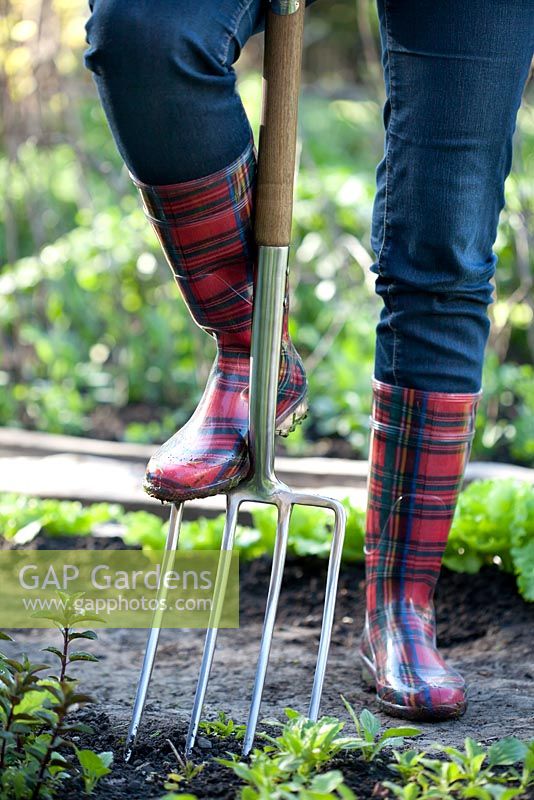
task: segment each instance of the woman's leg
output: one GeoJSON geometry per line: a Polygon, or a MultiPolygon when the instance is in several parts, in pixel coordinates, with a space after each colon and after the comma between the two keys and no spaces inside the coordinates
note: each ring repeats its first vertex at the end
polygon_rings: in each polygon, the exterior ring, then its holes
{"type": "Polygon", "coordinates": [[[85,64],[93,73],[102,103],[117,146],[130,172],[145,183],[158,185],[176,183],[209,175],[229,165],[245,151],[251,137],[250,127],[236,88],[236,76],[233,65],[248,38],[260,26],[262,3],[258,0],[153,0],[91,0],[92,14],[86,26],[88,46],[85,56],[85,64]]]}
{"type": "MultiPolygon", "coordinates": [[[[87,28],[89,47],[85,61],[94,74],[114,138],[141,194],[143,204],[194,321],[217,340],[217,357],[200,404],[189,422],[154,454],[147,468],[145,489],[156,498],[176,502],[226,491],[246,477],[250,468],[248,454],[248,386],[255,250],[252,228],[252,209],[255,175],[255,161],[249,124],[236,91],[233,64],[249,36],[261,25],[261,0],[123,0],[94,0],[87,28]]],[[[286,303],[278,397],[277,430],[287,433],[305,413],[306,382],[303,365],[288,336],[286,303]]]]}
{"type": "Polygon", "coordinates": [[[386,133],[385,156],[377,170],[378,188],[373,217],[372,244],[376,254],[377,290],[385,302],[378,329],[375,377],[384,382],[428,391],[479,392],[483,357],[489,326],[486,310],[491,298],[496,257],[493,252],[499,214],[504,204],[503,186],[511,164],[513,130],[534,47],[534,0],[435,0],[432,4],[414,0],[378,0],[387,98],[384,110],[386,133]]]}
{"type": "Polygon", "coordinates": [[[504,198],[503,185],[510,168],[515,121],[534,48],[534,0],[434,0],[378,0],[387,98],[384,109],[385,155],[377,170],[378,189],[374,209],[372,244],[376,254],[377,292],[385,301],[377,333],[366,543],[367,585],[367,622],[362,645],[363,659],[376,684],[380,704],[391,713],[407,717],[437,718],[461,714],[466,705],[463,681],[441,658],[436,649],[432,599],[472,439],[484,353],[489,327],[487,313],[496,258],[492,250],[504,198]]]}

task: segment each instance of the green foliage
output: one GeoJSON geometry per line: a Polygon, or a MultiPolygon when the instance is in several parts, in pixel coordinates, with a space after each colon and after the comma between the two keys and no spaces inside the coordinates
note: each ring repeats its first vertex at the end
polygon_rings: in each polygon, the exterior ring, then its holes
{"type": "MultiPolygon", "coordinates": [[[[331,512],[306,506],[295,506],[292,511],[288,539],[288,552],[298,556],[315,556],[323,558],[328,557],[330,551],[333,516],[331,512]]],[[[353,505],[348,497],[342,502],[347,514],[347,524],[343,555],[346,561],[363,561],[364,525],[364,512],[353,505]]],[[[252,513],[255,528],[260,532],[260,540],[268,552],[272,552],[276,527],[276,509],[268,506],[260,509],[254,509],[252,513]]]]}
{"type": "Polygon", "coordinates": [[[211,735],[216,737],[225,739],[230,738],[234,738],[241,741],[244,738],[246,726],[242,724],[235,723],[233,719],[228,717],[224,711],[219,711],[215,720],[202,721],[199,726],[201,731],[207,735],[211,735]]]}
{"type": "Polygon", "coordinates": [[[140,545],[145,549],[152,549],[156,550],[163,549],[165,540],[166,532],[165,530],[166,524],[164,520],[154,514],[144,511],[132,512],[122,515],[121,520],[125,526],[123,537],[126,545],[140,545]]]}
{"type": "MultiPolygon", "coordinates": [[[[460,495],[443,563],[454,571],[476,573],[484,565],[497,565],[506,571],[515,573],[519,591],[527,601],[534,602],[534,486],[510,479],[478,481],[467,486],[460,495]]],[[[143,547],[147,551],[163,550],[168,523],[156,515],[143,511],[126,513],[119,505],[100,504],[84,507],[80,504],[5,494],[0,496],[0,535],[22,545],[42,530],[48,534],[88,534],[94,526],[105,522],[117,523],[127,545],[143,547]]],[[[327,557],[330,549],[332,516],[323,510],[298,506],[293,509],[288,540],[288,553],[297,556],[327,557]]],[[[276,523],[276,510],[266,507],[252,511],[254,527],[237,526],[236,544],[244,561],[273,552],[276,523]]],[[[224,514],[213,518],[202,518],[182,523],[181,547],[187,550],[219,549],[224,523],[224,514]]],[[[346,562],[361,562],[364,557],[364,512],[345,497],[343,504],[347,513],[347,528],[343,553],[346,562]]]]}
{"type": "Polygon", "coordinates": [[[367,763],[377,758],[398,777],[398,781],[385,781],[380,788],[403,800],[449,800],[473,798],[480,800],[511,800],[522,797],[534,783],[534,741],[523,742],[512,736],[496,742],[486,749],[470,738],[465,739],[464,750],[435,743],[431,749],[443,754],[444,758],[432,758],[427,751],[393,750],[392,756],[385,756],[384,747],[401,745],[406,737],[413,737],[422,732],[415,728],[406,726],[382,730],[379,720],[365,708],[358,716],[344,697],[343,701],[356,730],[356,736],[342,736],[345,723],[334,717],[324,717],[317,722],[312,722],[291,709],[286,709],[287,722],[264,720],[264,724],[281,728],[278,736],[259,734],[265,743],[262,748],[255,749],[248,761],[240,760],[237,755],[216,761],[232,770],[243,783],[239,796],[243,800],[271,800],[337,798],[355,800],[355,795],[345,783],[342,771],[337,769],[325,771],[332,759],[348,751],[354,751],[367,763]]]}
{"type": "Polygon", "coordinates": [[[166,794],[159,800],[175,800],[178,798],[181,800],[198,800],[197,796],[189,793],[178,793],[171,791],[166,794]]]}
{"type": "Polygon", "coordinates": [[[261,749],[255,749],[251,755],[249,763],[239,760],[237,756],[231,759],[217,759],[218,762],[230,768],[245,784],[239,795],[243,800],[282,800],[286,798],[300,798],[304,800],[319,800],[323,798],[343,798],[347,800],[355,800],[355,796],[344,784],[341,772],[335,771],[317,774],[342,749],[343,741],[340,735],[344,723],[330,717],[324,717],[317,722],[312,722],[291,709],[286,709],[287,722],[281,723],[276,720],[266,720],[265,724],[281,728],[280,736],[262,735],[267,744],[261,749]]]}
{"type": "Polygon", "coordinates": [[[477,418],[477,434],[474,445],[474,456],[484,459],[503,460],[514,461],[528,465],[534,465],[534,367],[530,364],[499,363],[497,355],[490,350],[486,358],[483,386],[484,390],[477,418]]]}
{"type": "Polygon", "coordinates": [[[85,792],[90,795],[100,779],[111,772],[110,767],[113,761],[113,753],[109,751],[98,753],[88,749],[81,749],[75,748],[76,756],[82,769],[82,777],[84,784],[85,792]]]}
{"type": "MultiPolygon", "coordinates": [[[[77,638],[94,639],[97,635],[92,631],[75,631],[73,617],[71,627],[62,629],[59,621],[55,620],[62,633],[63,645],[61,649],[51,646],[44,649],[58,658],[61,670],[60,676],[43,678],[39,675],[50,667],[46,664],[32,663],[25,654],[19,660],[0,653],[0,800],[50,800],[60,795],[61,787],[65,781],[78,777],[82,780],[87,794],[91,793],[99,779],[109,773],[112,760],[112,753],[96,753],[87,749],[78,749],[72,740],[73,735],[92,732],[90,727],[72,721],[72,713],[81,705],[92,702],[91,698],[78,689],[78,681],[66,674],[66,666],[77,660],[98,660],[88,654],[70,652],[70,643],[77,638]]],[[[11,639],[3,633],[0,638],[4,640],[11,639]]]]}
{"type": "Polygon", "coordinates": [[[405,738],[421,735],[421,730],[413,726],[406,726],[390,728],[382,731],[379,719],[367,709],[363,709],[359,716],[344,696],[342,695],[342,700],[356,730],[357,736],[346,740],[343,749],[360,751],[365,761],[371,762],[381,753],[384,748],[402,745],[405,738]]]}
{"type": "MultiPolygon", "coordinates": [[[[1,232],[18,243],[2,270],[0,289],[2,359],[0,363],[0,423],[74,434],[95,433],[139,442],[161,441],[176,430],[196,407],[214,352],[211,341],[192,324],[115,149],[96,98],[69,98],[68,111],[76,120],[76,138],[62,135],[60,126],[45,147],[24,135],[13,159],[0,153],[0,179],[9,189],[5,208],[0,209],[0,250],[11,251],[1,232]]],[[[368,242],[377,163],[382,153],[381,115],[379,97],[372,92],[358,99],[335,99],[304,93],[301,105],[302,152],[295,210],[291,333],[305,360],[310,382],[310,415],[303,428],[286,442],[289,452],[302,453],[319,437],[344,440],[355,455],[366,455],[375,327],[380,307],[368,269],[372,259],[368,242]]],[[[493,309],[494,334],[487,359],[474,455],[534,464],[534,375],[531,338],[532,303],[525,283],[533,271],[525,247],[525,223],[534,208],[525,168],[534,153],[534,115],[528,105],[520,110],[516,134],[515,171],[507,182],[507,208],[502,212],[497,245],[499,298],[493,309]]],[[[241,82],[242,93],[255,129],[258,125],[261,84],[258,74],[248,73],[241,82]]],[[[72,58],[72,51],[62,45],[62,59],[72,58]]]]}
{"type": "Polygon", "coordinates": [[[313,722],[292,709],[285,709],[287,722],[270,719],[264,720],[264,724],[281,729],[278,736],[262,733],[261,737],[266,743],[263,748],[254,750],[249,763],[239,760],[237,756],[230,759],[217,759],[220,763],[230,768],[245,784],[239,796],[244,800],[266,800],[270,798],[304,798],[311,800],[322,798],[342,798],[354,800],[355,796],[345,784],[340,770],[322,771],[333,758],[345,751],[358,751],[366,761],[372,761],[388,745],[401,744],[404,737],[417,735],[420,731],[414,728],[392,728],[381,732],[379,720],[365,708],[358,718],[349,703],[343,699],[356,728],[357,736],[342,736],[345,722],[333,717],[323,717],[317,722],[313,722]]]}
{"type": "Polygon", "coordinates": [[[486,749],[469,737],[465,739],[463,750],[438,744],[433,745],[433,750],[442,752],[448,757],[444,760],[429,757],[427,753],[414,751],[394,752],[395,761],[389,768],[400,777],[400,782],[384,782],[385,787],[401,800],[423,800],[457,798],[477,798],[481,800],[510,800],[524,796],[528,788],[534,784],[534,740],[529,743],[523,742],[514,737],[509,737],[496,742],[486,749]]]}
{"type": "Polygon", "coordinates": [[[97,525],[117,519],[121,512],[120,507],[114,504],[100,503],[84,506],[79,502],[62,501],[50,499],[41,499],[5,493],[0,496],[0,535],[7,539],[20,538],[23,544],[25,540],[24,533],[37,535],[41,530],[48,535],[88,535],[97,525]]]}
{"type": "Polygon", "coordinates": [[[534,486],[511,480],[473,482],[460,495],[458,505],[444,559],[445,565],[457,571],[477,572],[483,564],[500,563],[505,570],[516,573],[519,590],[526,600],[534,601],[534,486]]]}
{"type": "Polygon", "coordinates": [[[283,723],[273,719],[264,720],[265,724],[280,728],[281,732],[277,737],[263,733],[263,737],[269,746],[265,749],[270,753],[278,754],[282,766],[285,771],[307,778],[319,769],[341,751],[344,741],[340,735],[345,724],[332,717],[323,717],[317,722],[312,721],[290,708],[284,709],[288,721],[283,723]]]}
{"type": "Polygon", "coordinates": [[[83,661],[98,662],[98,658],[88,652],[79,650],[71,651],[71,645],[73,641],[84,640],[94,640],[98,638],[96,632],[89,630],[76,630],[81,623],[84,627],[89,622],[102,622],[100,618],[77,612],[75,608],[76,601],[83,597],[83,592],[69,593],[57,590],[56,594],[61,604],[61,610],[54,614],[47,612],[33,612],[32,617],[48,620],[54,623],[62,635],[62,649],[52,646],[45,648],[44,652],[49,652],[59,660],[60,672],[56,680],[60,681],[73,679],[66,672],[68,666],[75,662],[83,661]]]}

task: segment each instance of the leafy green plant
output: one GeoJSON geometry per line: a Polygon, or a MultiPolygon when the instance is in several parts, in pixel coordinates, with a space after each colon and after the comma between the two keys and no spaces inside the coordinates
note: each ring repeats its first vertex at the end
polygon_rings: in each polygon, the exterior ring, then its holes
{"type": "Polygon", "coordinates": [[[264,723],[281,729],[279,736],[274,736],[264,733],[263,738],[270,746],[270,752],[279,754],[283,758],[282,762],[285,769],[292,773],[308,777],[339,753],[343,746],[344,740],[339,736],[344,726],[342,722],[332,717],[324,717],[315,723],[292,709],[286,707],[285,712],[288,722],[282,723],[274,719],[265,720],[264,723]]]}
{"type": "Polygon", "coordinates": [[[346,739],[342,749],[360,751],[365,761],[371,762],[388,746],[398,746],[402,744],[405,738],[421,735],[420,729],[412,726],[407,726],[388,728],[383,731],[379,719],[367,709],[363,709],[359,716],[348,701],[342,694],[341,698],[356,730],[357,736],[346,739]]]}
{"type": "Polygon", "coordinates": [[[53,622],[60,632],[62,637],[62,649],[52,646],[45,647],[43,652],[48,652],[57,657],[60,663],[60,672],[56,680],[61,681],[71,679],[66,672],[68,666],[75,662],[84,661],[98,662],[98,658],[92,654],[81,650],[71,651],[70,647],[73,641],[84,640],[94,641],[98,638],[96,632],[92,630],[77,630],[77,626],[81,623],[85,624],[88,622],[103,621],[99,618],[76,612],[75,607],[75,602],[82,597],[83,593],[69,593],[57,591],[58,598],[61,602],[61,609],[58,613],[52,614],[45,612],[36,612],[31,616],[53,622]]]}
{"type": "MultiPolygon", "coordinates": [[[[330,554],[332,525],[333,521],[332,514],[326,511],[304,506],[295,506],[292,512],[288,540],[288,552],[298,556],[314,556],[325,558],[330,554]]],[[[362,509],[356,508],[348,497],[343,499],[343,504],[347,513],[347,527],[343,554],[343,558],[347,561],[363,560],[364,524],[364,513],[362,509]]],[[[252,514],[255,528],[259,530],[262,543],[268,547],[268,552],[272,552],[276,527],[276,511],[272,507],[267,507],[253,510],[252,514]]]]}
{"type": "Polygon", "coordinates": [[[344,784],[342,775],[338,771],[316,775],[342,749],[343,741],[340,736],[344,722],[325,716],[317,722],[310,721],[292,709],[285,709],[287,722],[281,722],[275,719],[264,720],[265,724],[281,729],[278,737],[263,732],[262,737],[266,743],[263,748],[253,750],[249,763],[242,761],[236,756],[229,759],[217,759],[218,762],[230,768],[245,784],[239,796],[244,800],[274,800],[293,797],[306,798],[338,797],[351,800],[354,796],[344,784]]]}
{"type": "Polygon", "coordinates": [[[7,539],[20,538],[24,544],[24,531],[31,527],[30,534],[42,531],[51,536],[60,535],[87,535],[98,525],[116,520],[121,516],[121,506],[101,502],[84,507],[80,502],[33,498],[5,493],[0,498],[0,533],[7,539]]]}
{"type": "Polygon", "coordinates": [[[233,738],[240,741],[244,738],[246,727],[244,724],[236,724],[233,719],[229,718],[224,711],[219,711],[215,720],[202,721],[199,726],[201,731],[203,731],[206,735],[224,739],[233,738]]]}
{"type": "MultiPolygon", "coordinates": [[[[534,741],[523,742],[515,737],[507,737],[485,748],[468,737],[462,749],[435,743],[430,750],[443,756],[432,757],[429,751],[395,750],[386,756],[385,747],[402,745],[405,739],[420,734],[419,729],[406,726],[382,730],[378,719],[365,708],[358,716],[344,697],[344,703],[356,730],[356,736],[347,736],[344,730],[346,723],[334,717],[323,717],[317,722],[311,721],[292,709],[285,709],[286,721],[263,719],[263,725],[279,731],[277,735],[264,730],[258,735],[264,745],[255,749],[247,761],[234,754],[214,760],[232,771],[243,782],[238,794],[241,800],[323,800],[356,800],[356,796],[347,785],[341,769],[327,769],[331,761],[349,751],[367,763],[377,760],[399,777],[398,781],[384,781],[377,789],[377,796],[392,796],[405,800],[461,800],[471,798],[482,800],[513,800],[525,797],[534,782],[534,741]]],[[[181,784],[191,781],[205,765],[195,765],[179,756],[174,746],[170,743],[180,767],[177,774],[171,774],[165,787],[171,792],[160,800],[171,800],[186,796],[176,793],[181,784]]],[[[223,730],[227,730],[228,719],[220,713],[223,730]]],[[[207,735],[217,735],[217,731],[203,729],[207,735]]]]}
{"type": "Polygon", "coordinates": [[[526,600],[534,601],[534,486],[513,480],[489,480],[473,482],[460,495],[457,509],[444,558],[445,565],[457,571],[477,572],[483,564],[498,563],[506,570],[516,572],[519,590],[526,600]]]}
{"type": "Polygon", "coordinates": [[[409,749],[404,751],[393,750],[393,755],[395,760],[395,764],[390,764],[390,769],[399,775],[405,781],[409,780],[421,770],[421,763],[427,754],[423,751],[417,751],[413,749],[409,749]]]}
{"type": "Polygon", "coordinates": [[[435,743],[432,750],[444,753],[448,759],[430,758],[426,752],[417,753],[412,750],[403,753],[393,752],[395,762],[390,764],[390,769],[401,777],[401,783],[386,781],[383,785],[402,800],[423,800],[455,798],[477,798],[481,800],[512,800],[523,796],[529,787],[534,784],[534,742],[525,743],[514,737],[508,737],[493,744],[486,749],[469,737],[465,739],[463,750],[435,743]],[[515,768],[516,763],[521,765],[519,770],[515,768]]]}
{"type": "Polygon", "coordinates": [[[123,537],[125,544],[132,546],[139,545],[146,549],[158,550],[163,549],[166,535],[165,522],[159,517],[149,512],[143,511],[125,513],[121,518],[121,521],[125,527],[123,537]]]}
{"type": "MultiPolygon", "coordinates": [[[[98,780],[110,771],[111,753],[95,753],[91,750],[78,749],[72,740],[72,735],[93,732],[89,726],[72,720],[72,714],[81,705],[92,702],[92,698],[78,690],[78,681],[65,672],[70,663],[81,660],[98,660],[89,654],[69,651],[70,643],[77,638],[96,638],[92,631],[75,632],[74,624],[78,621],[71,615],[68,628],[62,629],[58,618],[53,621],[62,632],[63,644],[62,649],[51,647],[45,649],[59,659],[60,676],[43,678],[39,675],[50,667],[46,664],[32,663],[24,654],[19,660],[0,653],[0,800],[50,800],[58,795],[62,782],[76,776],[83,781],[86,793],[92,792],[98,780]]],[[[6,634],[1,634],[0,638],[7,641],[11,638],[6,634]]]]}
{"type": "Polygon", "coordinates": [[[75,753],[82,770],[82,777],[86,793],[91,794],[100,779],[111,772],[110,768],[113,761],[113,753],[109,751],[97,753],[89,749],[79,749],[75,747],[75,753]]]}
{"type": "MultiPolygon", "coordinates": [[[[534,739],[527,743],[526,744],[526,749],[523,756],[520,771],[515,768],[515,766],[512,766],[508,773],[509,778],[517,781],[522,791],[525,791],[534,784],[534,739]]],[[[492,765],[492,758],[490,753],[490,765],[492,765]]],[[[520,762],[522,758],[518,758],[517,761],[520,762]]]]}
{"type": "Polygon", "coordinates": [[[331,798],[342,800],[358,800],[353,791],[345,785],[343,774],[338,770],[333,770],[328,772],[317,775],[312,778],[308,787],[299,788],[297,783],[295,788],[291,787],[300,800],[327,800],[331,798]]]}
{"type": "Polygon", "coordinates": [[[17,706],[24,698],[28,687],[39,690],[40,683],[33,679],[37,672],[44,669],[46,665],[32,664],[24,657],[21,662],[14,659],[3,659],[6,669],[0,676],[3,685],[0,690],[5,720],[0,730],[3,741],[1,757],[0,796],[4,800],[14,797],[21,800],[35,800],[53,797],[57,792],[59,784],[73,772],[73,766],[59,750],[72,743],[66,738],[74,733],[87,732],[87,726],[71,722],[68,718],[70,712],[76,707],[92,700],[88,696],[78,692],[74,681],[45,680],[42,702],[38,705],[32,696],[31,709],[27,702],[23,713],[17,712],[17,706]]]}
{"type": "MultiPolygon", "coordinates": [[[[403,785],[399,785],[389,781],[387,781],[382,785],[389,790],[393,795],[401,800],[430,800],[430,795],[424,793],[424,791],[417,783],[410,783],[403,785]]],[[[435,799],[438,795],[434,795],[435,799]]]]}
{"type": "Polygon", "coordinates": [[[356,800],[356,797],[350,788],[345,785],[342,773],[337,770],[307,776],[292,773],[281,766],[280,762],[259,751],[255,751],[252,757],[250,766],[242,762],[223,761],[239,776],[245,785],[240,791],[239,797],[243,800],[298,800],[356,800]]]}
{"type": "MultiPolygon", "coordinates": [[[[2,725],[1,732],[0,763],[0,770],[4,770],[8,765],[11,750],[17,743],[17,737],[31,732],[31,725],[36,724],[43,717],[43,713],[40,708],[33,714],[29,714],[27,709],[20,707],[27,696],[37,686],[39,679],[38,673],[46,669],[48,665],[39,663],[31,663],[25,654],[21,661],[0,655],[0,708],[2,725]]],[[[6,634],[2,633],[2,640],[13,640],[6,634]]]]}
{"type": "Polygon", "coordinates": [[[318,800],[327,799],[356,800],[354,793],[345,785],[342,773],[337,770],[316,774],[303,775],[299,773],[293,773],[283,763],[280,757],[272,757],[267,751],[255,750],[251,757],[250,764],[240,761],[219,759],[219,762],[230,768],[246,784],[240,789],[239,797],[243,800],[289,800],[293,798],[301,800],[318,800]]]}
{"type": "Polygon", "coordinates": [[[288,721],[282,722],[275,719],[264,720],[264,724],[281,729],[277,736],[263,732],[261,737],[265,743],[262,749],[255,749],[248,763],[235,756],[229,759],[217,759],[220,763],[230,768],[245,784],[240,796],[244,800],[297,797],[312,800],[329,797],[350,800],[356,797],[345,784],[342,773],[338,770],[323,772],[325,766],[336,756],[345,751],[358,751],[366,762],[374,760],[387,745],[400,745],[405,737],[418,735],[420,731],[414,728],[394,728],[381,732],[379,720],[366,709],[358,717],[348,702],[342,698],[356,728],[357,736],[342,736],[345,723],[333,717],[324,717],[317,722],[313,722],[292,709],[284,710],[288,721]]]}

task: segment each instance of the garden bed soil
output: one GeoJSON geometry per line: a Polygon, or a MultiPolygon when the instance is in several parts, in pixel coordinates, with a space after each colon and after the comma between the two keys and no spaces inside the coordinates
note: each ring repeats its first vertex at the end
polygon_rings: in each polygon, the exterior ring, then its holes
{"type": "MultiPolygon", "coordinates": [[[[443,570],[436,599],[439,643],[446,658],[464,673],[469,685],[469,707],[465,716],[457,721],[423,725],[417,745],[423,747],[436,740],[458,746],[468,735],[485,744],[508,735],[531,739],[534,729],[534,608],[525,603],[517,593],[514,578],[490,567],[475,575],[460,575],[443,570]]],[[[94,794],[95,800],[142,800],[162,797],[164,777],[176,767],[168,739],[182,749],[201,655],[203,632],[162,630],[156,665],[138,744],[130,764],[123,764],[122,752],[146,638],[144,630],[111,630],[100,632],[98,641],[85,643],[101,660],[100,664],[78,663],[76,672],[97,703],[80,710],[78,717],[93,725],[94,735],[83,738],[83,744],[98,750],[114,750],[115,762],[111,775],[101,781],[94,794]]],[[[320,560],[302,559],[288,562],[261,715],[282,718],[284,706],[306,711],[321,621],[326,565],[320,560]]],[[[245,722],[260,637],[270,566],[266,558],[241,566],[241,614],[239,630],[221,631],[204,714],[207,719],[222,709],[238,722],[245,722]]],[[[367,691],[358,670],[357,647],[364,616],[364,566],[348,565],[342,568],[333,638],[321,712],[347,718],[340,697],[342,692],[359,712],[364,706],[378,714],[384,724],[394,724],[392,720],[378,711],[373,694],[367,691]]],[[[201,774],[182,789],[203,798],[234,798],[239,784],[228,770],[214,763],[213,758],[239,748],[237,744],[199,736],[193,759],[207,763],[201,774]]],[[[348,783],[361,799],[388,796],[380,783],[391,777],[382,761],[368,766],[351,755],[332,765],[342,769],[348,783]]],[[[23,648],[36,658],[40,648],[53,642],[53,631],[19,631],[12,650],[23,648]]],[[[67,538],[53,540],[53,547],[122,547],[120,539],[67,538]]],[[[80,797],[79,786],[64,790],[61,796],[67,800],[80,797]]],[[[38,537],[33,546],[49,547],[52,541],[38,537]]]]}

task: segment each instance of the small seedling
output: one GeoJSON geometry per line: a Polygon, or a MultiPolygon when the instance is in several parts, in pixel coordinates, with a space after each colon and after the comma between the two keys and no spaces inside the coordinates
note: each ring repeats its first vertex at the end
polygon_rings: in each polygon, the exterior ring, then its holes
{"type": "Polygon", "coordinates": [[[85,792],[90,795],[100,779],[111,772],[110,767],[113,761],[113,753],[109,751],[97,753],[89,749],[82,749],[74,748],[77,757],[82,770],[82,779],[84,783],[85,792]]]}
{"type": "Polygon", "coordinates": [[[167,741],[176,759],[178,766],[177,771],[169,773],[167,777],[167,781],[164,785],[166,789],[175,792],[179,790],[179,785],[183,783],[189,783],[204,770],[205,764],[203,763],[197,765],[191,760],[181,755],[171,741],[168,738],[167,741]]]}
{"type": "Polygon", "coordinates": [[[242,724],[235,723],[233,719],[229,718],[224,711],[219,711],[215,720],[206,721],[202,721],[199,726],[200,730],[207,735],[211,735],[223,739],[235,738],[237,740],[242,740],[245,734],[246,726],[242,724]]]}
{"type": "MultiPolygon", "coordinates": [[[[397,798],[401,800],[429,800],[429,795],[424,793],[420,786],[414,783],[409,783],[402,786],[385,780],[381,785],[386,788],[397,798]]],[[[434,798],[438,798],[440,795],[433,795],[434,798]]]]}
{"type": "Polygon", "coordinates": [[[343,750],[360,750],[365,761],[372,762],[386,746],[399,746],[403,743],[405,738],[421,735],[421,730],[413,726],[407,726],[388,728],[381,733],[381,721],[367,709],[363,709],[359,716],[348,701],[342,694],[341,698],[347,710],[356,729],[357,736],[348,738],[344,741],[343,750]]]}
{"type": "Polygon", "coordinates": [[[60,665],[60,672],[56,679],[60,681],[70,679],[67,669],[72,663],[82,661],[98,662],[98,658],[92,654],[81,650],[70,652],[70,646],[74,640],[97,640],[97,633],[91,630],[77,630],[81,625],[85,626],[89,622],[102,622],[101,618],[80,613],[75,610],[75,602],[83,597],[83,593],[77,593],[69,594],[65,592],[57,591],[61,609],[61,613],[53,614],[46,612],[37,612],[32,615],[33,617],[50,621],[57,627],[62,636],[62,649],[52,646],[45,648],[43,652],[49,652],[58,658],[60,665]]]}
{"type": "Polygon", "coordinates": [[[395,759],[395,763],[389,765],[390,770],[400,775],[403,780],[407,782],[415,775],[419,773],[421,769],[421,761],[426,757],[426,752],[422,751],[417,752],[411,749],[403,752],[396,751],[392,752],[395,759]]]}
{"type": "Polygon", "coordinates": [[[290,771],[306,776],[311,774],[324,764],[331,760],[342,748],[343,739],[339,738],[344,723],[332,717],[324,717],[316,722],[312,721],[290,708],[286,708],[287,723],[281,723],[276,720],[265,720],[266,724],[281,727],[281,733],[277,738],[264,733],[262,737],[268,743],[274,752],[283,755],[285,764],[290,771]]]}

